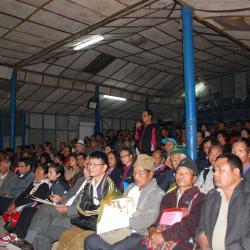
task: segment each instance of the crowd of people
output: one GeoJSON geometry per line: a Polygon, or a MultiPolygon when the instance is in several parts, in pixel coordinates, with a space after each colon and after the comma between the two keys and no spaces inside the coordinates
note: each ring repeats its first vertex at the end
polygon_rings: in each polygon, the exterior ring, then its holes
{"type": "Polygon", "coordinates": [[[159,126],[154,120],[151,110],[142,111],[141,120],[137,122],[133,132],[126,130],[115,132],[110,128],[105,136],[101,133],[89,137],[73,139],[69,145],[61,141],[57,151],[49,141],[38,145],[19,146],[14,150],[8,148],[0,152],[0,215],[4,223],[5,234],[0,239],[0,246],[6,246],[8,250],[21,249],[50,250],[56,241],[58,250],[141,250],[187,250],[191,249],[212,250],[238,250],[249,249],[250,235],[250,147],[249,139],[250,121],[237,121],[234,126],[228,127],[222,120],[211,126],[202,123],[197,130],[197,158],[195,162],[187,156],[185,128],[171,129],[159,126]],[[119,196],[132,198],[135,205],[135,210],[129,219],[129,226],[122,228],[102,234],[96,232],[105,201],[119,196]]]}

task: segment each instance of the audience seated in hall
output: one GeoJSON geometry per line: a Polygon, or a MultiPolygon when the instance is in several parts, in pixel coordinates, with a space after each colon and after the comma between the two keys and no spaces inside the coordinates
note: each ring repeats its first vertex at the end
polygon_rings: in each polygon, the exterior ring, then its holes
{"type": "MultiPolygon", "coordinates": [[[[233,188],[231,201],[236,195],[247,200],[247,186],[244,182],[249,182],[250,170],[249,121],[242,122],[238,121],[231,125],[219,120],[214,124],[197,124],[197,172],[191,163],[181,167],[178,165],[187,157],[186,146],[186,129],[182,124],[161,127],[156,123],[150,110],[144,110],[142,114],[142,121],[135,122],[134,130],[117,130],[109,129],[106,134],[100,133],[83,138],[73,138],[69,143],[62,141],[58,144],[58,149],[48,141],[37,144],[17,146],[15,150],[8,148],[0,151],[0,214],[13,210],[25,204],[16,225],[11,228],[6,226],[7,232],[1,232],[0,244],[7,245],[7,249],[13,250],[23,249],[50,250],[52,244],[60,239],[59,247],[64,250],[83,249],[84,239],[87,247],[94,249],[98,243],[99,249],[145,249],[146,245],[151,242],[156,247],[166,247],[186,250],[192,247],[195,239],[193,231],[197,230],[196,243],[200,245],[202,250],[208,247],[221,250],[221,247],[238,249],[239,245],[245,247],[247,240],[246,229],[247,219],[243,222],[235,216],[236,222],[231,223],[231,208],[228,206],[228,232],[233,232],[233,238],[230,233],[221,235],[219,240],[224,239],[224,246],[218,245],[219,241],[211,231],[219,229],[215,222],[221,219],[219,215],[213,220],[214,214],[220,211],[221,207],[214,206],[210,207],[207,200],[204,207],[199,228],[197,222],[205,193],[208,200],[221,197],[217,205],[221,203],[224,209],[223,192],[224,188],[218,175],[220,168],[217,163],[224,151],[232,152],[232,157],[238,156],[242,165],[242,180],[233,188]],[[95,234],[97,218],[100,211],[100,204],[106,196],[116,188],[125,196],[133,194],[133,190],[139,186],[137,212],[130,218],[129,235],[123,239],[114,236],[113,242],[103,239],[95,234]],[[166,208],[177,209],[181,207],[189,210],[185,217],[175,224],[156,231],[160,219],[166,208]],[[35,195],[41,198],[46,198],[55,203],[60,203],[60,207],[38,204],[27,206],[25,201],[30,201],[30,195],[35,195]],[[139,172],[143,172],[142,177],[138,173],[138,168],[137,164],[143,156],[154,160],[154,168],[148,172],[147,165],[143,165],[139,172]],[[181,188],[182,177],[186,175],[189,179],[189,190],[197,190],[189,196],[189,191],[181,188]],[[144,196],[146,189],[151,186],[157,194],[167,193],[161,202],[159,196],[148,193],[144,196]],[[243,226],[243,237],[239,238],[238,230],[235,234],[233,225],[237,226],[238,220],[243,226]],[[158,219],[153,215],[145,216],[141,209],[148,205],[146,211],[154,213],[161,204],[161,210],[157,211],[158,219]],[[151,180],[144,188],[140,188],[140,179],[151,180]],[[147,201],[155,198],[154,202],[143,203],[142,197],[147,197],[147,201]],[[191,202],[194,193],[200,198],[191,202]],[[39,193],[46,183],[46,191],[39,193]],[[94,165],[99,169],[101,173],[96,173],[94,165]],[[182,169],[188,169],[186,174],[181,173],[182,169]],[[37,177],[39,171],[44,179],[37,177]],[[87,223],[79,224],[83,220],[87,223]],[[153,170],[153,178],[150,176],[153,170]],[[153,206],[152,212],[149,206],[153,206]],[[193,218],[191,224],[189,218],[193,218]],[[189,226],[186,228],[186,220],[189,226]],[[146,237],[149,232],[149,238],[146,237]],[[182,232],[181,236],[178,231],[182,232]]],[[[228,160],[233,171],[235,163],[228,160]]]]}

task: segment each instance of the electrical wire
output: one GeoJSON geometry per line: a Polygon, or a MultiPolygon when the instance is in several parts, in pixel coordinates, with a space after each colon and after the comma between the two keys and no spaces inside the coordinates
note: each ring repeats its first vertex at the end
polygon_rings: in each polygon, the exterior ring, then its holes
{"type": "Polygon", "coordinates": [[[211,13],[224,13],[235,12],[239,12],[246,11],[250,10],[250,6],[249,8],[234,9],[222,10],[211,10],[199,9],[193,8],[194,11],[206,12],[211,13]]]}
{"type": "Polygon", "coordinates": [[[174,11],[177,4],[177,2],[174,2],[174,4],[167,17],[167,19],[170,18],[173,12],[174,11]]]}
{"type": "MultiPolygon", "coordinates": [[[[250,10],[250,7],[244,8],[235,9],[219,10],[203,9],[202,9],[191,7],[193,11],[207,12],[210,13],[208,12],[213,13],[224,13],[237,12],[246,11],[250,10]]],[[[179,1],[178,0],[174,0],[174,2],[179,4],[181,5],[179,1]]],[[[249,0],[249,4],[250,6],[250,2],[249,0]]]]}

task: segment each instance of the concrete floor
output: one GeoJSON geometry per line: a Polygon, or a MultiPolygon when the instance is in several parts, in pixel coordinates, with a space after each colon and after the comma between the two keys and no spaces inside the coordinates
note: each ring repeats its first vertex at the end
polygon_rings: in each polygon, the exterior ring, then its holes
{"type": "MultiPolygon", "coordinates": [[[[5,231],[3,227],[4,223],[2,219],[2,217],[0,217],[0,237],[4,235],[5,233],[5,231]]],[[[55,242],[52,246],[51,250],[56,250],[58,242],[55,242]]],[[[6,247],[0,247],[0,250],[6,250],[6,247]]]]}
{"type": "MultiPolygon", "coordinates": [[[[4,235],[5,233],[5,231],[3,227],[4,223],[2,220],[1,216],[0,219],[0,237],[4,235]]],[[[59,242],[55,242],[52,246],[51,250],[56,250],[58,243],[59,242]]],[[[0,247],[0,250],[6,250],[6,247],[0,247]]]]}
{"type": "MultiPolygon", "coordinates": [[[[0,220],[0,237],[4,235],[5,233],[5,231],[3,227],[4,224],[1,217],[0,220]]],[[[0,250],[4,250],[7,248],[5,247],[0,247],[0,250]]]]}

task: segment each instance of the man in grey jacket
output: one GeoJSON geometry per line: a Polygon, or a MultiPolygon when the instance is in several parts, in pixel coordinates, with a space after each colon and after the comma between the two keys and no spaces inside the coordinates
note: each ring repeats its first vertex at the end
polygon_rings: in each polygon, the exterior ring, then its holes
{"type": "Polygon", "coordinates": [[[250,185],[242,179],[243,167],[241,160],[236,155],[230,154],[222,154],[217,159],[214,168],[214,179],[216,188],[212,189],[207,195],[201,216],[200,222],[197,231],[197,240],[201,250],[206,250],[212,249],[215,250],[240,250],[249,249],[250,239],[250,185]]]}
{"type": "MultiPolygon", "coordinates": [[[[54,200],[61,203],[63,209],[67,205],[69,211],[64,211],[59,207],[48,205],[43,205],[39,208],[31,222],[29,229],[25,238],[25,240],[21,239],[15,242],[10,243],[7,247],[7,249],[33,249],[32,245],[37,237],[37,236],[41,234],[46,234],[50,228],[49,238],[55,238],[55,242],[59,238],[60,234],[72,226],[70,219],[78,216],[76,207],[78,200],[79,202],[79,197],[83,188],[85,184],[85,177],[81,177],[65,196],[60,196],[54,197],[54,200]]],[[[48,241],[44,236],[45,245],[48,241]]],[[[53,243],[48,242],[49,245],[53,243]]]]}
{"type": "Polygon", "coordinates": [[[10,179],[14,183],[9,183],[9,184],[11,188],[4,193],[0,195],[0,215],[7,210],[8,206],[20,195],[24,192],[29,185],[33,182],[34,178],[34,174],[31,170],[31,163],[29,159],[25,158],[18,160],[18,169],[19,175],[15,178],[10,179]]]}
{"type": "Polygon", "coordinates": [[[17,180],[18,176],[13,173],[10,169],[11,165],[11,162],[7,160],[2,160],[0,163],[0,196],[7,194],[12,190],[15,185],[15,184],[17,180]]]}
{"type": "MultiPolygon", "coordinates": [[[[160,204],[161,200],[164,195],[163,191],[159,187],[154,179],[153,180],[155,166],[153,158],[145,154],[140,154],[134,164],[133,169],[133,175],[135,182],[128,187],[124,194],[125,197],[133,197],[136,204],[136,211],[132,215],[129,220],[129,225],[128,232],[129,236],[124,238],[112,245],[107,242],[100,236],[95,234],[89,237],[85,240],[85,250],[111,250],[124,250],[129,249],[137,245],[139,241],[143,239],[146,234],[147,236],[147,228],[155,221],[157,217],[159,212],[160,204]]],[[[108,233],[112,235],[112,231],[108,233]]]]}

